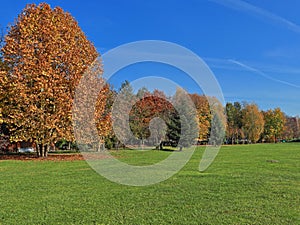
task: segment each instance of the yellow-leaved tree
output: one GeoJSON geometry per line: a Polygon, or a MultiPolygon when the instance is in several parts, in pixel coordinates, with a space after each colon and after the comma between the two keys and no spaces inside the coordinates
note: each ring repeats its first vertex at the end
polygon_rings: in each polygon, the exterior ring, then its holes
{"type": "MultiPolygon", "coordinates": [[[[8,124],[10,131],[12,141],[31,141],[36,143],[38,156],[46,157],[49,145],[63,138],[70,141],[74,140],[72,121],[72,107],[75,89],[87,68],[96,60],[98,54],[92,43],[88,40],[76,21],[70,14],[57,7],[53,9],[46,3],[42,3],[38,5],[32,4],[27,5],[10,28],[5,38],[5,43],[2,49],[3,55],[3,59],[6,65],[5,71],[1,71],[0,85],[5,94],[1,95],[2,111],[4,122],[8,124]]],[[[100,98],[105,106],[105,99],[100,98]]],[[[100,72],[102,75],[102,68],[100,72]]]]}
{"type": "Polygon", "coordinates": [[[242,128],[246,138],[253,143],[256,143],[259,139],[264,130],[264,124],[265,124],[263,115],[256,104],[246,104],[243,110],[242,111],[242,128]]]}
{"type": "Polygon", "coordinates": [[[284,114],[281,110],[280,108],[274,108],[276,109],[272,110],[271,109],[263,113],[265,122],[264,129],[264,137],[266,141],[272,142],[276,142],[278,138],[280,138],[281,135],[284,130],[285,118],[284,114]]]}
{"type": "Polygon", "coordinates": [[[197,111],[197,116],[199,128],[199,134],[198,141],[206,141],[208,140],[212,116],[210,110],[210,106],[207,97],[203,95],[194,94],[190,94],[190,97],[195,105],[195,107],[197,111]]]}

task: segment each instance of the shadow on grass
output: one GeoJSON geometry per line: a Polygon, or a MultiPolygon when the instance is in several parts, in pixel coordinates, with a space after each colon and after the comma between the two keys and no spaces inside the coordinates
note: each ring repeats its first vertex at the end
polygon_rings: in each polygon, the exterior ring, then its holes
{"type": "Polygon", "coordinates": [[[180,152],[180,150],[178,149],[164,148],[162,149],[154,149],[152,150],[160,151],[173,152],[180,152]]]}

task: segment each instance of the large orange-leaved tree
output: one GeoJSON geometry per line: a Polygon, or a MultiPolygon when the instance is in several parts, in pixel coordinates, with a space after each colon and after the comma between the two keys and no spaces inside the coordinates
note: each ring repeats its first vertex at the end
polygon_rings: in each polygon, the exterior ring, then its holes
{"type": "Polygon", "coordinates": [[[38,5],[32,4],[27,5],[10,28],[5,38],[5,43],[2,49],[3,55],[3,59],[6,65],[6,69],[1,71],[0,81],[2,90],[6,90],[1,97],[3,119],[9,126],[12,141],[31,141],[36,144],[38,156],[47,156],[47,150],[49,145],[63,138],[70,141],[74,140],[72,124],[72,105],[75,89],[78,84],[80,79],[86,70],[99,55],[92,43],[88,40],[76,21],[70,14],[57,7],[53,9],[46,3],[42,3],[38,5]]]}

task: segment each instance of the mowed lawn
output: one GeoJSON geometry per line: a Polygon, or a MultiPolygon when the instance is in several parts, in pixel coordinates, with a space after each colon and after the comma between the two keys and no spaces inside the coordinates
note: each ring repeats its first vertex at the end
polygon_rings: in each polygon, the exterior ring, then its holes
{"type": "MultiPolygon", "coordinates": [[[[0,224],[281,224],[300,224],[300,144],[266,144],[231,146],[223,146],[214,163],[203,173],[197,171],[204,147],[199,147],[188,164],[177,174],[163,182],[152,186],[140,187],[125,186],[111,182],[99,175],[89,167],[85,161],[0,161],[0,224]],[[268,162],[275,159],[280,162],[268,162]]],[[[169,152],[159,151],[133,151],[127,150],[114,153],[121,156],[121,160],[137,165],[143,165],[155,162],[168,156],[169,152]]]]}

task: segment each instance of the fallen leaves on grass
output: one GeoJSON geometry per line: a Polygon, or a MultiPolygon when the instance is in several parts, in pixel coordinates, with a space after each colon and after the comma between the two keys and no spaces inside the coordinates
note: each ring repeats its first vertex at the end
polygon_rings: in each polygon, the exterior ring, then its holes
{"type": "Polygon", "coordinates": [[[18,160],[25,161],[29,160],[42,161],[71,161],[80,160],[84,160],[83,156],[80,154],[49,154],[47,158],[41,157],[37,157],[36,155],[28,154],[16,154],[12,155],[0,155],[0,160],[18,160]]]}

